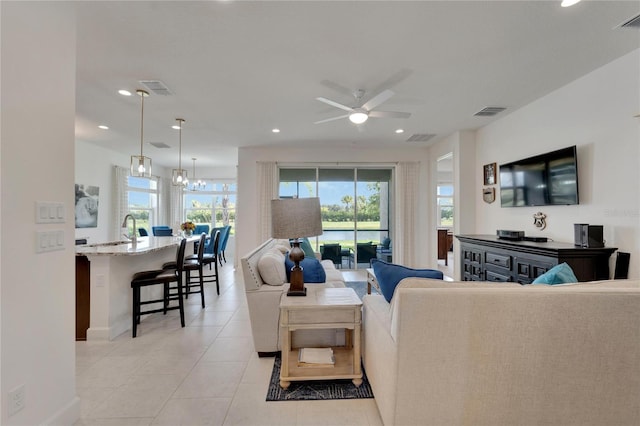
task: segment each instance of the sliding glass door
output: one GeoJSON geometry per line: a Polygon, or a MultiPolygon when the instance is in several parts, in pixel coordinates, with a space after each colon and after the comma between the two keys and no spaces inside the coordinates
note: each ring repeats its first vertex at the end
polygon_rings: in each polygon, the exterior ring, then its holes
{"type": "Polygon", "coordinates": [[[369,268],[371,258],[377,257],[391,262],[392,254],[390,220],[392,213],[390,207],[390,192],[392,172],[391,168],[349,167],[324,167],[290,168],[281,167],[279,173],[280,180],[279,191],[280,197],[313,197],[317,195],[320,199],[323,223],[323,234],[312,241],[317,251],[324,252],[324,246],[331,247],[332,258],[338,267],[351,268],[369,268]],[[335,253],[341,253],[338,258],[335,253]]]}

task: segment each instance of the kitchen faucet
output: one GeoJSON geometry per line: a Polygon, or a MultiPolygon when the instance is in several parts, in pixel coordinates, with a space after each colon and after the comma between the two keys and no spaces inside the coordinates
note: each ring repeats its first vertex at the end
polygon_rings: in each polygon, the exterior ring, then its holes
{"type": "Polygon", "coordinates": [[[130,213],[129,213],[125,215],[122,225],[120,226],[126,229],[127,225],[128,219],[131,218],[133,222],[133,232],[131,237],[125,234],[122,235],[129,239],[130,239],[133,244],[135,245],[137,241],[136,233],[137,231],[136,224],[136,220],[134,216],[130,213]]]}

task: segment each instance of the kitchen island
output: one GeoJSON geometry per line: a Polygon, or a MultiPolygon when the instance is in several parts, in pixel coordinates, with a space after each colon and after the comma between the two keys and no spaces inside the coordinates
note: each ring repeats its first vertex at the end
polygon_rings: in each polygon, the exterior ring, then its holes
{"type": "MultiPolygon", "coordinates": [[[[132,293],[130,284],[132,276],[137,272],[147,270],[160,269],[164,262],[175,260],[177,249],[182,237],[139,237],[135,244],[128,241],[118,241],[106,243],[82,245],[76,247],[76,256],[80,258],[85,257],[89,264],[89,283],[79,283],[75,285],[88,287],[89,297],[89,327],[86,331],[86,340],[111,340],[131,328],[132,312],[132,293]]],[[[154,292],[160,292],[160,288],[146,288],[145,291],[154,292]]],[[[187,244],[187,250],[192,253],[193,244],[187,244]]],[[[189,237],[188,241],[196,241],[200,236],[189,237]]]]}

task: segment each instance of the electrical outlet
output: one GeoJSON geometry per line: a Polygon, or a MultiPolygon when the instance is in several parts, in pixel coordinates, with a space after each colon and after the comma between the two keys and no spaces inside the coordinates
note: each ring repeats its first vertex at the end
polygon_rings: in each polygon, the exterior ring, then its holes
{"type": "Polygon", "coordinates": [[[26,396],[25,385],[23,384],[9,392],[8,404],[8,408],[9,416],[13,415],[25,408],[26,402],[26,396]]]}

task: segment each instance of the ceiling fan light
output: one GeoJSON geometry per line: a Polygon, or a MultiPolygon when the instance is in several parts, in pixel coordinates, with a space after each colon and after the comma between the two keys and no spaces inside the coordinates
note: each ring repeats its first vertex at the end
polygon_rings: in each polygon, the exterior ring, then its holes
{"type": "Polygon", "coordinates": [[[352,123],[357,124],[361,124],[368,120],[368,116],[365,112],[359,111],[355,111],[357,112],[354,112],[349,115],[349,119],[352,123]]]}

